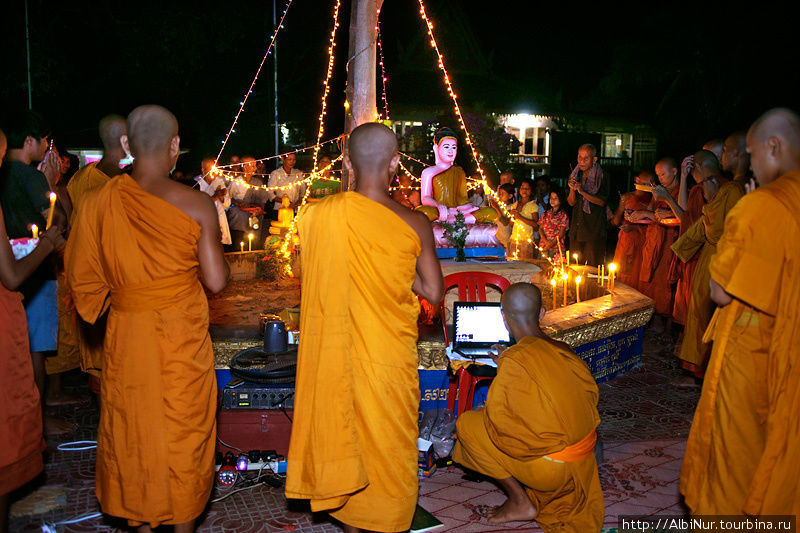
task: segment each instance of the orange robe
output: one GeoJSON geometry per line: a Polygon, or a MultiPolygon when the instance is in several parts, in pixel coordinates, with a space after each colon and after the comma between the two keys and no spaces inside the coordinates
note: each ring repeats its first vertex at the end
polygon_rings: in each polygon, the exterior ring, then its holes
{"type": "Polygon", "coordinates": [[[732,303],[717,310],[706,335],[713,340],[713,348],[700,400],[694,418],[686,450],[681,476],[681,490],[691,511],[699,514],[800,515],[800,386],[800,350],[800,246],[800,172],[792,172],[744,197],[731,211],[727,219],[724,232],[710,265],[711,277],[734,298],[732,303]]]}
{"type": "MultiPolygon", "coordinates": [[[[77,346],[80,360],[81,369],[92,376],[91,380],[99,377],[103,352],[103,339],[105,332],[105,316],[101,317],[96,324],[91,325],[82,320],[75,310],[71,295],[67,292],[64,302],[65,318],[62,323],[60,313],[59,334],[59,349],[61,348],[62,330],[65,344],[70,340],[77,346]]],[[[67,185],[67,189],[73,205],[71,225],[74,224],[85,200],[91,193],[106,184],[112,178],[96,168],[98,162],[93,162],[83,167],[72,177],[67,185]]]]}
{"type": "Polygon", "coordinates": [[[288,456],[286,497],[311,500],[312,511],[331,510],[331,515],[346,524],[369,530],[389,532],[409,529],[417,500],[417,451],[419,390],[416,352],[418,302],[412,290],[421,245],[417,233],[389,209],[356,192],[344,192],[304,208],[298,218],[302,270],[301,331],[304,339],[299,348],[293,426],[288,456]]]}
{"type": "Polygon", "coordinates": [[[454,461],[496,479],[516,478],[524,486],[538,512],[536,520],[545,532],[579,532],[600,531],[604,518],[604,503],[594,451],[595,431],[601,420],[597,411],[598,387],[586,364],[574,352],[537,337],[524,337],[514,346],[502,353],[498,361],[497,376],[490,385],[485,409],[465,412],[457,422],[458,439],[453,456],[454,461]],[[581,452],[570,457],[566,453],[577,447],[582,448],[581,452]]]}
{"type": "Polygon", "coordinates": [[[169,524],[188,522],[203,512],[212,488],[214,469],[216,390],[213,353],[208,328],[208,303],[198,275],[197,241],[202,230],[194,220],[178,208],[145,191],[129,176],[124,174],[112,180],[84,201],[67,248],[67,276],[77,310],[86,321],[92,323],[108,308],[108,318],[102,364],[101,407],[98,435],[96,490],[103,512],[128,519],[130,523],[169,524]]]}
{"type": "Polygon", "coordinates": [[[681,261],[688,261],[698,256],[696,269],[693,280],[688,312],[679,356],[682,361],[682,367],[702,377],[712,346],[703,342],[703,336],[711,319],[715,306],[711,300],[709,286],[710,278],[709,265],[716,250],[716,246],[723,233],[725,219],[728,213],[744,194],[744,186],[742,181],[731,181],[721,186],[713,199],[703,207],[701,218],[694,223],[690,229],[673,244],[672,249],[681,261]]]}
{"type": "MultiPolygon", "coordinates": [[[[673,321],[685,326],[693,280],[699,254],[684,262],[673,255],[670,276],[672,282],[677,283],[673,311],[673,321]]],[[[681,220],[679,236],[683,235],[701,216],[705,201],[701,184],[697,184],[689,189],[687,208],[681,220]]]]}
{"type": "MultiPolygon", "coordinates": [[[[671,316],[673,307],[673,300],[674,294],[671,287],[669,272],[673,254],[671,246],[677,238],[678,232],[677,228],[656,223],[647,226],[644,245],[642,252],[642,262],[640,272],[639,291],[655,301],[655,313],[664,316],[671,316]]],[[[669,204],[663,201],[655,201],[653,209],[665,208],[669,209],[669,204]]],[[[679,190],[677,186],[669,191],[673,198],[677,198],[679,190]]]]}
{"type": "Polygon", "coordinates": [[[42,451],[46,448],[43,436],[41,403],[34,377],[29,346],[27,323],[20,293],[9,291],[0,282],[0,497],[20,487],[38,475],[43,469],[42,451]]]}
{"type": "MultiPolygon", "coordinates": [[[[639,277],[642,260],[642,249],[644,245],[648,225],[631,223],[623,221],[620,230],[614,258],[614,262],[618,268],[616,276],[617,280],[639,291],[639,277]]],[[[627,199],[623,209],[636,211],[649,209],[651,194],[634,192],[627,199]]]]}

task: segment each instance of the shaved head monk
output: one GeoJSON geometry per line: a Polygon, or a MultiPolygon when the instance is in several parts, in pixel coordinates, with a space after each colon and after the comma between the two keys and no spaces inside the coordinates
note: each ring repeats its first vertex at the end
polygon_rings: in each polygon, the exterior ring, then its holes
{"type": "Polygon", "coordinates": [[[103,512],[126,519],[144,533],[161,524],[174,524],[176,532],[190,531],[206,504],[213,484],[216,398],[213,352],[208,331],[209,312],[203,284],[214,293],[225,288],[229,271],[222,252],[217,212],[209,196],[169,179],[181,149],[177,119],[164,107],[151,105],[135,108],[127,118],[127,133],[121,145],[135,157],[131,175],[121,174],[85,199],[67,247],[67,276],[77,310],[85,321],[93,323],[108,309],[107,329],[102,360],[101,408],[98,432],[96,491],[103,512]]]}
{"type": "MultiPolygon", "coordinates": [[[[0,532],[7,532],[9,494],[39,475],[43,468],[42,453],[44,449],[42,410],[39,391],[35,382],[28,338],[27,320],[20,295],[17,291],[20,286],[55,249],[63,244],[62,229],[55,225],[40,234],[39,242],[35,249],[17,262],[10,245],[2,210],[0,207],[0,387],[4,398],[0,405],[0,497],[0,532]]],[[[4,132],[0,129],[0,166],[6,153],[7,141],[4,132]]]]}
{"type": "Polygon", "coordinates": [[[742,198],[729,214],[711,266],[711,295],[719,307],[706,336],[713,341],[713,351],[688,441],[681,476],[681,491],[693,514],[800,515],[800,426],[800,400],[797,392],[800,381],[800,315],[797,303],[800,299],[800,223],[800,116],[787,109],[772,109],[757,120],[747,133],[746,146],[759,188],[742,198]]]}
{"type": "MultiPolygon", "coordinates": [[[[612,224],[620,229],[613,262],[618,266],[617,280],[639,291],[639,281],[642,258],[642,253],[648,224],[654,223],[654,215],[650,208],[652,196],[650,192],[635,190],[622,195],[619,206],[612,219],[612,224]]],[[[636,185],[653,185],[655,177],[651,171],[643,171],[633,178],[636,185]]]]}
{"type": "Polygon", "coordinates": [[[653,188],[653,199],[650,206],[654,217],[654,223],[647,226],[642,255],[639,277],[639,290],[655,301],[655,311],[650,331],[661,335],[663,340],[671,340],[672,315],[674,296],[671,285],[670,270],[674,255],[670,247],[678,237],[678,226],[671,224],[680,190],[677,164],[673,158],[667,157],[656,162],[655,169],[659,184],[653,188]]]}
{"type": "Polygon", "coordinates": [[[366,123],[353,130],[343,165],[355,175],[356,190],[331,196],[303,208],[298,216],[302,269],[301,329],[304,333],[298,356],[294,419],[287,463],[286,497],[310,500],[312,511],[328,511],[351,533],[360,529],[383,532],[408,531],[417,501],[417,426],[419,398],[417,340],[418,294],[436,306],[443,296],[443,279],[428,218],[391,200],[387,189],[400,161],[395,134],[380,123],[366,123]]]}
{"type": "Polygon", "coordinates": [[[535,519],[545,532],[566,531],[582,532],[599,531],[604,519],[604,505],[595,456],[596,428],[601,421],[597,410],[598,387],[586,364],[565,343],[551,339],[540,330],[539,323],[545,312],[539,289],[530,283],[514,283],[503,293],[501,303],[505,324],[518,343],[499,354],[497,376],[491,383],[484,408],[463,413],[457,424],[458,438],[453,456],[454,461],[495,479],[509,496],[505,504],[489,511],[489,523],[499,523],[535,519]]]}
{"type": "MultiPolygon", "coordinates": [[[[83,204],[89,193],[103,186],[112,178],[122,173],[119,162],[127,156],[121,144],[121,138],[126,135],[126,119],[119,115],[112,114],[102,118],[99,123],[99,136],[103,144],[103,155],[100,161],[90,163],[79,170],[68,183],[67,188],[73,206],[71,224],[74,225],[83,204]]],[[[71,295],[66,291],[65,313],[59,324],[59,348],[65,344],[74,346],[79,352],[81,369],[90,375],[89,382],[91,390],[98,395],[100,391],[100,376],[103,342],[105,331],[105,315],[98,320],[97,324],[91,325],[80,319],[75,310],[71,295]]]]}
{"type": "MultiPolygon", "coordinates": [[[[744,175],[739,180],[729,182],[723,178],[716,155],[706,150],[695,153],[695,165],[693,172],[697,181],[701,184],[706,205],[702,209],[701,216],[675,243],[672,248],[679,260],[689,262],[697,255],[697,263],[693,279],[683,338],[679,354],[682,367],[690,372],[696,377],[702,377],[712,347],[703,341],[703,336],[714,312],[714,304],[709,295],[709,265],[723,230],[725,219],[728,213],[744,194],[744,175]]],[[[681,381],[682,384],[692,384],[690,379],[681,381]]]]}

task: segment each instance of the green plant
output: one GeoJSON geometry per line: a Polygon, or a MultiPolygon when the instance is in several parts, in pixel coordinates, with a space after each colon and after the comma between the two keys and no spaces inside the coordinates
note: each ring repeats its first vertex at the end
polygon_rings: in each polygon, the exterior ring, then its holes
{"type": "Polygon", "coordinates": [[[438,224],[444,228],[444,236],[453,247],[456,248],[456,261],[463,262],[466,260],[464,249],[469,232],[469,229],[466,227],[464,214],[460,212],[455,215],[455,219],[454,223],[442,222],[438,224]]]}
{"type": "Polygon", "coordinates": [[[253,254],[253,259],[256,263],[256,278],[272,282],[282,280],[285,276],[287,259],[280,254],[279,246],[280,241],[272,235],[265,244],[265,249],[263,253],[253,254]]]}

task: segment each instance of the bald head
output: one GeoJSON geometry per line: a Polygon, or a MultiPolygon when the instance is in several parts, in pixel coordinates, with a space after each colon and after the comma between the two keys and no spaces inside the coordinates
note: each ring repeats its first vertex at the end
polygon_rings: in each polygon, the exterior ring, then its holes
{"type": "Polygon", "coordinates": [[[747,134],[746,141],[746,149],[751,157],[751,164],[754,174],[760,185],[764,185],[789,172],[800,170],[800,118],[794,111],[784,108],[776,108],[767,112],[754,122],[747,134]]]}
{"type": "Polygon", "coordinates": [[[354,170],[358,180],[369,179],[383,179],[390,173],[393,160],[397,154],[397,141],[394,132],[382,124],[378,123],[365,123],[354,129],[350,136],[348,158],[354,170]]]}
{"type": "Polygon", "coordinates": [[[127,117],[127,135],[130,151],[134,157],[143,157],[169,154],[171,142],[178,134],[178,123],[176,117],[164,107],[153,105],[146,105],[135,108],[127,117]]]}
{"type": "Polygon", "coordinates": [[[726,138],[721,161],[722,170],[735,176],[743,176],[749,168],[749,156],[746,152],[746,132],[741,131],[733,133],[726,138]]]}
{"type": "Polygon", "coordinates": [[[708,141],[703,145],[702,149],[712,152],[717,158],[720,162],[724,148],[724,144],[723,140],[719,139],[713,139],[708,141]]]}
{"type": "Polygon", "coordinates": [[[126,134],[126,121],[124,117],[115,114],[111,114],[102,118],[99,123],[99,135],[103,144],[105,151],[120,150],[121,146],[120,138],[126,134]]]}
{"type": "Polygon", "coordinates": [[[709,171],[720,172],[719,160],[715,154],[708,150],[700,150],[694,154],[695,167],[701,167],[709,171]]]}
{"type": "Polygon", "coordinates": [[[534,327],[538,328],[542,306],[540,290],[535,285],[525,282],[511,284],[503,293],[501,301],[502,311],[508,325],[512,329],[512,333],[519,327],[534,327]]]}

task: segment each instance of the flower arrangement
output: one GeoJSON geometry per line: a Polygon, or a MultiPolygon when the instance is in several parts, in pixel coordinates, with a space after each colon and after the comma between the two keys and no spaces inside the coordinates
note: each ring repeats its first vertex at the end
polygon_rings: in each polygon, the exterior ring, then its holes
{"type": "Polygon", "coordinates": [[[464,214],[459,212],[455,216],[455,220],[453,223],[443,222],[438,223],[444,228],[444,236],[453,247],[456,248],[456,262],[462,262],[466,261],[464,250],[466,240],[469,234],[469,229],[466,227],[464,214]]]}

